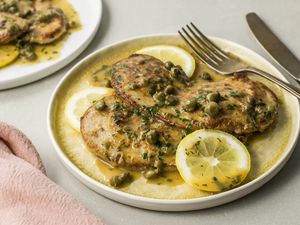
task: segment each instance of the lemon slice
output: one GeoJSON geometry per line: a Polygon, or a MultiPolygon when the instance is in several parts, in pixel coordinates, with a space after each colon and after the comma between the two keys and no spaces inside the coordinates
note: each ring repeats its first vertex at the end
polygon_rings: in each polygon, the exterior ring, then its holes
{"type": "Polygon", "coordinates": [[[70,98],[67,103],[65,110],[65,113],[70,124],[75,130],[80,131],[80,119],[88,108],[93,104],[93,102],[101,99],[106,96],[110,95],[113,93],[113,89],[109,88],[99,87],[92,87],[94,88],[89,88],[82,91],[76,93],[72,96],[70,98]]]}
{"type": "Polygon", "coordinates": [[[19,51],[18,50],[15,46],[11,45],[3,45],[1,46],[0,47],[0,68],[4,67],[11,63],[17,59],[19,55],[19,51]]]}
{"type": "Polygon", "coordinates": [[[170,61],[176,65],[180,65],[188,77],[190,77],[193,75],[195,68],[195,59],[192,57],[193,56],[183,49],[175,46],[167,45],[156,45],[158,46],[153,46],[144,48],[136,52],[136,53],[150,55],[159,59],[164,62],[170,61]]]}
{"type": "Polygon", "coordinates": [[[218,192],[230,189],[240,184],[246,177],[250,169],[250,156],[246,147],[235,137],[227,133],[214,130],[199,130],[190,134],[183,139],[178,146],[176,154],[176,165],[180,174],[186,183],[201,190],[212,192],[218,192]]]}

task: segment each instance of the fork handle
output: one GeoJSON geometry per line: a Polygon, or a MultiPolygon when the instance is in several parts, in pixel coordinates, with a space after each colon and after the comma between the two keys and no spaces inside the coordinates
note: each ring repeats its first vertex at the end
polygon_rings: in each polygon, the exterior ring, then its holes
{"type": "Polygon", "coordinates": [[[256,74],[260,75],[265,78],[273,82],[282,88],[298,98],[299,100],[300,98],[300,89],[279,79],[276,77],[262,70],[253,67],[249,67],[246,69],[248,72],[252,72],[256,74]]]}

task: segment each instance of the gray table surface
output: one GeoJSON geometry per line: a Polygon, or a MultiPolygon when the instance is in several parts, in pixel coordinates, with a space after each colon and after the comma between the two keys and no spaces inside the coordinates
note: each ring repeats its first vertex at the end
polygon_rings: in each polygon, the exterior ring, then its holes
{"type": "Polygon", "coordinates": [[[299,212],[300,202],[300,165],[298,161],[300,157],[300,142],[298,142],[294,153],[289,161],[282,171],[268,183],[253,193],[237,201],[221,206],[205,210],[180,213],[163,213],[143,210],[123,205],[105,198],[90,190],[73,177],[60,163],[51,143],[46,128],[46,115],[49,98],[58,82],[64,75],[77,61],[95,50],[113,42],[139,35],[176,32],[179,27],[193,20],[207,34],[220,37],[237,42],[255,51],[274,63],[253,39],[246,24],[245,17],[246,13],[253,11],[258,13],[274,30],[295,53],[300,58],[300,31],[299,27],[300,19],[300,1],[294,0],[165,0],[104,0],[104,8],[102,24],[94,40],[85,52],[67,67],[40,81],[21,87],[0,92],[0,119],[19,128],[28,135],[37,148],[46,167],[49,177],[80,201],[107,224],[170,224],[174,225],[211,224],[294,224],[300,224],[300,216],[299,212]]]}

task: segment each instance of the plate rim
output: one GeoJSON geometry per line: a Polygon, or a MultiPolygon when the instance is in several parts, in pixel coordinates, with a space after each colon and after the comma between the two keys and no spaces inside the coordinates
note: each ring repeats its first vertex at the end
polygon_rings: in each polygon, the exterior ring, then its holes
{"type": "Polygon", "coordinates": [[[99,10],[99,13],[97,14],[97,18],[96,22],[91,30],[93,30],[92,31],[88,37],[85,42],[84,42],[70,54],[70,53],[64,58],[58,58],[56,63],[34,72],[29,74],[22,75],[17,77],[0,79],[0,90],[5,90],[18,87],[22,85],[25,85],[42,79],[52,75],[56,72],[62,69],[77,58],[89,45],[91,43],[98,31],[102,20],[103,14],[103,2],[102,0],[98,0],[94,3],[97,3],[96,6],[99,10]]]}
{"type": "MultiPolygon", "coordinates": [[[[54,136],[51,123],[52,123],[51,116],[54,106],[54,101],[57,93],[62,84],[63,84],[82,63],[89,60],[101,52],[106,50],[116,45],[141,39],[168,36],[179,36],[175,33],[160,33],[156,34],[144,35],[137,36],[112,43],[101,48],[93,52],[75,64],[64,76],[56,86],[52,94],[48,105],[47,116],[47,128],[51,141],[58,156],[63,165],[78,179],[86,186],[105,197],[109,198],[120,203],[140,208],[158,211],[189,211],[212,207],[224,204],[233,201],[246,195],[254,191],[266,183],[276,175],[281,170],[292,154],[299,138],[300,129],[297,130],[290,143],[292,143],[289,149],[282,154],[280,158],[264,173],[255,179],[239,187],[217,194],[203,197],[190,199],[158,199],[131,194],[110,187],[97,181],[84,173],[70,160],[60,147],[54,136]],[[211,203],[209,202],[219,200],[225,198],[225,200],[220,203],[211,203]],[[105,193],[99,191],[98,188],[102,189],[105,193]],[[180,206],[186,207],[181,209],[180,206]],[[204,207],[200,205],[204,203],[204,207]],[[154,208],[153,204],[157,205],[154,208]]],[[[209,37],[213,40],[216,40],[245,50],[253,55],[265,64],[271,67],[279,76],[279,78],[287,82],[287,80],[277,68],[263,57],[249,48],[229,40],[217,37],[209,37]]],[[[297,100],[298,110],[297,114],[298,116],[298,128],[300,125],[300,104],[297,100]]],[[[295,97],[291,96],[289,97],[296,99],[295,97]]]]}

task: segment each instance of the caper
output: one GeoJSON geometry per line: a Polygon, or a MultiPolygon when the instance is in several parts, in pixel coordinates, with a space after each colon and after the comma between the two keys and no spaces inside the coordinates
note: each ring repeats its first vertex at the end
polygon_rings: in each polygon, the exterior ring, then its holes
{"type": "Polygon", "coordinates": [[[212,92],[214,93],[209,93],[207,96],[207,98],[209,101],[218,102],[220,98],[220,94],[217,92],[212,92]]]}
{"type": "Polygon", "coordinates": [[[213,102],[209,102],[206,106],[205,109],[205,113],[206,113],[211,117],[213,117],[217,116],[220,110],[220,109],[219,105],[215,102],[211,101],[213,102]]]}
{"type": "Polygon", "coordinates": [[[112,81],[108,79],[104,81],[106,82],[104,83],[105,87],[111,88],[112,87],[111,82],[112,81]]]}
{"type": "Polygon", "coordinates": [[[118,187],[119,186],[121,182],[118,176],[114,176],[112,177],[111,177],[109,181],[110,185],[114,187],[118,187]]]}
{"type": "Polygon", "coordinates": [[[8,29],[9,33],[15,35],[15,34],[19,34],[20,32],[20,27],[16,24],[14,23],[10,25],[8,29]]]}
{"type": "Polygon", "coordinates": [[[170,94],[174,94],[175,93],[175,89],[172,85],[168,85],[164,90],[164,92],[166,95],[170,94]]]}
{"type": "Polygon", "coordinates": [[[196,99],[190,99],[192,100],[188,100],[184,107],[184,110],[188,112],[193,112],[195,111],[197,107],[197,103],[196,99]]]}
{"type": "Polygon", "coordinates": [[[200,76],[201,79],[211,81],[212,80],[211,75],[206,72],[203,72],[200,76]]]}
{"type": "Polygon", "coordinates": [[[150,84],[150,88],[149,93],[152,97],[157,91],[157,85],[155,84],[150,84]]]}
{"type": "Polygon", "coordinates": [[[169,106],[173,106],[177,104],[178,102],[178,98],[176,96],[172,95],[167,95],[165,98],[165,104],[169,106]]]}
{"type": "Polygon", "coordinates": [[[101,111],[105,109],[107,105],[106,104],[104,100],[102,99],[98,101],[97,101],[95,105],[95,109],[99,111],[101,111]]]}
{"type": "Polygon", "coordinates": [[[122,174],[111,177],[109,181],[110,185],[114,187],[118,187],[125,183],[126,182],[130,181],[132,178],[129,172],[126,172],[122,173],[122,174]]]}
{"type": "Polygon", "coordinates": [[[143,173],[143,176],[148,179],[152,179],[157,177],[157,174],[155,170],[151,169],[146,171],[143,173]]]}
{"type": "Polygon", "coordinates": [[[144,160],[148,160],[150,158],[149,155],[149,151],[144,149],[143,148],[141,152],[141,156],[144,160]]]}
{"type": "Polygon", "coordinates": [[[173,80],[180,78],[181,80],[184,76],[183,75],[185,74],[183,70],[182,70],[180,66],[175,66],[171,68],[170,78],[173,80]]]}
{"type": "Polygon", "coordinates": [[[156,144],[159,139],[159,134],[158,132],[154,130],[150,130],[146,135],[146,139],[148,143],[152,144],[156,144]]]}
{"type": "Polygon", "coordinates": [[[176,66],[171,68],[171,73],[175,75],[175,77],[179,77],[177,76],[181,75],[181,69],[176,66]]]}
{"type": "Polygon", "coordinates": [[[166,63],[165,61],[165,67],[167,70],[171,70],[172,67],[174,67],[174,65],[171,61],[167,61],[166,63]]]}
{"type": "Polygon", "coordinates": [[[163,102],[165,100],[165,96],[163,92],[157,92],[153,95],[153,99],[158,102],[163,102]]]}

